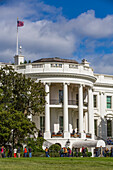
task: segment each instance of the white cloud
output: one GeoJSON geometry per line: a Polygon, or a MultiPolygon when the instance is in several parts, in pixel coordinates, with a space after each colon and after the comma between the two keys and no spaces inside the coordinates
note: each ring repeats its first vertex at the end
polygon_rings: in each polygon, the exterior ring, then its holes
{"type": "MultiPolygon", "coordinates": [[[[16,20],[17,16],[25,22],[25,26],[20,28],[19,29],[19,43],[23,48],[22,50],[24,55],[25,55],[27,60],[35,60],[39,58],[45,57],[49,57],[49,56],[53,57],[57,56],[70,58],[73,57],[73,53],[80,51],[85,59],[86,53],[93,54],[93,57],[88,57],[90,61],[93,59],[93,65],[96,70],[101,71],[106,59],[109,56],[110,61],[113,55],[105,55],[102,52],[100,64],[96,63],[99,56],[95,52],[95,48],[100,46],[106,46],[104,38],[108,39],[113,37],[113,15],[109,15],[102,19],[100,18],[96,18],[94,10],[90,10],[80,15],[74,19],[68,20],[62,16],[62,9],[47,5],[40,1],[36,0],[37,1],[23,1],[15,2],[11,4],[7,4],[0,6],[0,18],[1,22],[0,29],[0,60],[8,62],[9,61],[13,61],[13,57],[16,51],[16,20]],[[84,48],[82,50],[81,47],[83,44],[84,48]],[[101,43],[100,41],[101,38],[101,43]]],[[[107,68],[111,67],[109,62],[107,68]]],[[[108,73],[110,69],[106,69],[108,73]]],[[[112,46],[113,39],[111,43],[112,46]]]]}

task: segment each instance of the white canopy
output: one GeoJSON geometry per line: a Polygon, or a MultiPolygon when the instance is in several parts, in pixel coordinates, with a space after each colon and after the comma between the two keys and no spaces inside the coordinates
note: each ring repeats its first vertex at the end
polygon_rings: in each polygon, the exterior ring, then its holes
{"type": "Polygon", "coordinates": [[[102,140],[80,140],[82,141],[77,141],[73,143],[72,148],[74,147],[75,148],[79,148],[86,147],[90,148],[91,147],[102,147],[100,146],[105,147],[105,142],[102,140]]]}

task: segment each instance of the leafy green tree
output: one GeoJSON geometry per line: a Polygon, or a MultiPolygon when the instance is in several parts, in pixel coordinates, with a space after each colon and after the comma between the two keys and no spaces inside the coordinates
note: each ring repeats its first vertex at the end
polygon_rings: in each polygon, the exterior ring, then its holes
{"type": "Polygon", "coordinates": [[[0,104],[3,104],[5,110],[9,110],[12,109],[20,111],[27,115],[32,114],[44,113],[45,99],[45,95],[46,95],[43,84],[39,81],[40,82],[36,83],[30,78],[26,78],[25,75],[15,72],[13,68],[11,67],[6,66],[0,70],[0,81],[2,93],[2,98],[0,102],[0,104]]]}
{"type": "Polygon", "coordinates": [[[3,145],[10,142],[11,143],[14,145],[18,143],[23,143],[25,139],[26,138],[30,136],[31,134],[34,135],[34,130],[36,130],[35,124],[32,122],[26,117],[25,116],[22,112],[16,111],[10,111],[12,112],[8,111],[9,112],[5,111],[4,111],[0,110],[0,143],[3,145]]]}
{"type": "Polygon", "coordinates": [[[3,144],[10,142],[15,143],[13,144],[24,142],[25,139],[31,135],[33,135],[36,130],[36,128],[35,124],[28,119],[28,115],[32,114],[33,115],[37,114],[44,113],[45,97],[46,94],[44,88],[43,84],[39,81],[40,82],[36,83],[30,78],[26,78],[25,75],[20,74],[14,71],[15,70],[11,67],[6,66],[3,68],[1,68],[0,73],[0,143],[3,144]]]}

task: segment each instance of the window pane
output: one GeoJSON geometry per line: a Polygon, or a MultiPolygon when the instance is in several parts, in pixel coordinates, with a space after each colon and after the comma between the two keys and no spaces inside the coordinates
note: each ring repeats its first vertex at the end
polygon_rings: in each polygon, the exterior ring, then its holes
{"type": "Polygon", "coordinates": [[[93,102],[95,109],[97,106],[97,95],[94,95],[93,98],[93,102]]]}
{"type": "Polygon", "coordinates": [[[59,119],[59,126],[60,126],[59,130],[62,131],[63,131],[63,116],[60,116],[59,119]]]}
{"type": "Polygon", "coordinates": [[[107,108],[111,108],[111,96],[107,96],[107,108]]]}
{"type": "Polygon", "coordinates": [[[45,130],[45,117],[44,116],[40,116],[40,129],[43,133],[45,130]]]}
{"type": "Polygon", "coordinates": [[[97,137],[97,120],[94,120],[94,122],[95,134],[97,137]]]}
{"type": "Polygon", "coordinates": [[[63,101],[63,90],[59,90],[59,103],[62,103],[63,101]]]}
{"type": "Polygon", "coordinates": [[[112,127],[111,120],[107,120],[107,135],[108,137],[112,136],[112,127]]]}

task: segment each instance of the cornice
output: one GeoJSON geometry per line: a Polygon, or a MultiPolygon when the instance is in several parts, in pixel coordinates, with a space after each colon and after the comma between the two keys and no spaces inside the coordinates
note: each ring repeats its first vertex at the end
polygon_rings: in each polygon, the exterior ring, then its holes
{"type": "Polygon", "coordinates": [[[103,83],[94,83],[94,86],[105,87],[112,87],[113,89],[113,84],[103,83]]]}
{"type": "Polygon", "coordinates": [[[44,78],[51,77],[49,78],[55,77],[53,78],[58,77],[62,77],[73,78],[86,79],[92,81],[93,83],[97,80],[96,77],[88,75],[82,74],[73,73],[75,74],[70,73],[72,74],[68,73],[63,73],[65,74],[61,73],[60,74],[56,73],[26,73],[26,75],[29,75],[31,77],[35,77],[36,79],[36,77],[40,78],[44,78]]]}

